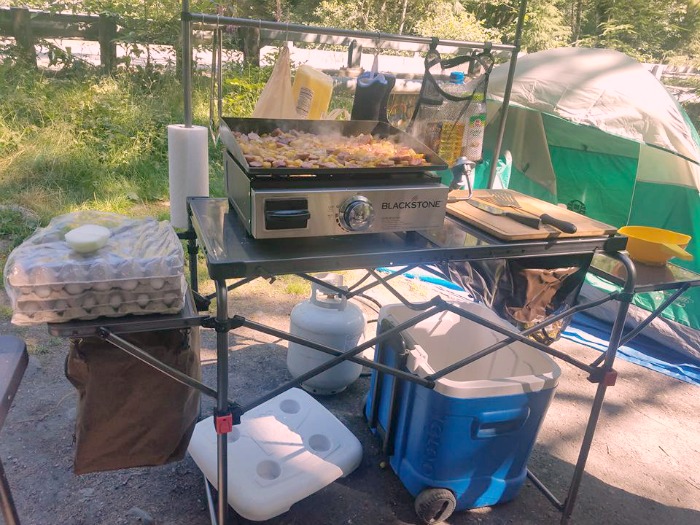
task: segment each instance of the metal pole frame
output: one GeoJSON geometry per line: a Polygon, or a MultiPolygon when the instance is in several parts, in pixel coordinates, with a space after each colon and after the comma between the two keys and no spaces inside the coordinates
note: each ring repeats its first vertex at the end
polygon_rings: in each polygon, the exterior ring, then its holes
{"type": "Polygon", "coordinates": [[[488,187],[493,188],[496,179],[497,165],[501,150],[505,129],[510,98],[517,60],[517,57],[520,51],[522,32],[527,6],[527,0],[521,0],[516,29],[514,45],[515,48],[512,53],[503,99],[500,111],[500,116],[499,127],[490,168],[488,187]]]}
{"type": "Polygon", "coordinates": [[[591,411],[582,442],[574,473],[562,511],[561,525],[566,525],[573,511],[585,467],[602,407],[607,387],[614,384],[616,376],[613,367],[617,351],[621,343],[626,317],[635,293],[636,272],[634,264],[627,254],[620,253],[610,255],[619,260],[626,268],[627,276],[622,294],[618,298],[620,302],[618,310],[612,329],[602,368],[606,376],[598,384],[591,411]]]}
{"type": "Polygon", "coordinates": [[[184,124],[186,128],[192,128],[192,78],[191,74],[192,70],[192,60],[191,29],[189,15],[189,0],[182,0],[181,28],[182,36],[182,83],[184,99],[184,124]]]}
{"type": "MultiPolygon", "coordinates": [[[[184,124],[187,128],[192,127],[192,64],[191,21],[196,20],[203,22],[285,30],[309,32],[332,35],[431,44],[432,38],[387,34],[379,32],[356,31],[289,24],[264,21],[195,14],[189,13],[189,0],[182,0],[181,26],[182,34],[182,82],[184,102],[184,124]]],[[[217,328],[217,415],[229,413],[228,396],[228,329],[217,328]]],[[[228,519],[227,480],[228,457],[227,450],[227,432],[217,434],[217,444],[218,466],[217,470],[218,490],[217,516],[219,525],[225,525],[228,519]]],[[[522,0],[516,30],[516,46],[487,44],[493,49],[511,50],[511,69],[506,85],[503,108],[507,108],[512,82],[512,77],[519,48],[519,44],[525,12],[526,0],[522,0]]],[[[216,321],[225,325],[227,318],[227,289],[225,280],[216,280],[216,321]]],[[[484,48],[485,43],[444,40],[441,44],[467,47],[484,48]]],[[[505,110],[503,111],[499,128],[498,147],[494,153],[496,159],[498,158],[502,135],[505,128],[505,110]]],[[[495,160],[492,167],[492,177],[495,172],[495,160]]]]}

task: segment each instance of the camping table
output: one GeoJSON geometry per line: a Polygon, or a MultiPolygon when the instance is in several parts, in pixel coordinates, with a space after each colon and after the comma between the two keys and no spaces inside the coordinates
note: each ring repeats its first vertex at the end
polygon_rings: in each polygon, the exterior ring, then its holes
{"type": "MultiPolygon", "coordinates": [[[[672,292],[666,297],[662,303],[634,328],[621,338],[620,345],[624,345],[635,337],[668,307],[690,288],[700,286],[700,274],[668,262],[665,266],[652,266],[638,263],[635,267],[636,277],[633,290],[635,294],[659,291],[668,291],[672,292]]],[[[602,253],[594,256],[590,268],[590,272],[619,286],[623,286],[625,282],[625,270],[618,262],[602,253]]]]}
{"type": "MultiPolygon", "coordinates": [[[[431,383],[408,373],[358,357],[362,351],[441,311],[449,310],[505,335],[505,344],[494,345],[455,365],[463,366],[513,341],[524,342],[588,372],[590,380],[598,385],[573,476],[565,501],[561,503],[531,472],[529,478],[562,513],[562,523],[566,523],[573,509],[607,387],[614,384],[616,376],[613,365],[635,284],[635,267],[624,251],[626,237],[611,236],[502,242],[447,216],[443,229],[435,233],[440,239],[440,246],[415,232],[351,235],[334,237],[257,240],[249,236],[226,199],[191,197],[188,201],[190,227],[187,234],[193,290],[197,290],[196,262],[197,244],[203,248],[209,276],[215,283],[216,315],[203,321],[203,326],[214,328],[217,333],[217,405],[214,420],[217,428],[218,490],[217,521],[226,524],[228,514],[227,491],[227,434],[245,412],[348,358],[374,369],[430,387],[431,383]],[[419,266],[452,261],[469,261],[574,255],[589,256],[595,253],[603,253],[620,264],[624,288],[602,300],[574,307],[520,333],[505,329],[458,308],[437,297],[424,303],[407,305],[418,311],[415,317],[344,353],[294,336],[237,315],[228,318],[227,292],[256,278],[295,273],[313,281],[306,273],[390,266],[406,266],[405,270],[419,266]],[[228,332],[244,326],[288,341],[297,342],[335,356],[324,364],[282,385],[246,406],[228,402],[228,332]],[[530,333],[574,313],[616,298],[620,303],[607,350],[599,362],[586,364],[564,353],[527,338],[530,333]],[[228,287],[227,280],[240,279],[228,287]]],[[[375,279],[394,293],[388,279],[374,273],[375,279]]],[[[365,286],[346,294],[349,298],[366,290],[365,286]]]]}
{"type": "MultiPolygon", "coordinates": [[[[17,337],[11,336],[0,336],[0,431],[3,425],[28,364],[28,355],[25,343],[17,337]]],[[[20,523],[8,481],[1,460],[0,463],[0,508],[6,525],[16,525],[20,523]]]]}

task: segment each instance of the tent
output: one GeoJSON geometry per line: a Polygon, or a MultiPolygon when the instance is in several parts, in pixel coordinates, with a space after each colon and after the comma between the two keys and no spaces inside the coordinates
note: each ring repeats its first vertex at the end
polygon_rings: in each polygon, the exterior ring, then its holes
{"type": "MultiPolygon", "coordinates": [[[[501,151],[508,153],[507,169],[500,170],[498,184],[555,203],[562,203],[589,216],[615,226],[642,225],[665,228],[691,235],[693,239],[687,249],[696,257],[692,262],[672,261],[681,266],[700,272],[700,137],[685,112],[665,88],[642,64],[615,50],[583,48],[559,48],[521,56],[517,61],[501,151]]],[[[678,347],[695,359],[700,359],[700,289],[689,292],[664,311],[663,318],[654,323],[664,345],[678,347]]],[[[494,67],[490,77],[487,94],[488,120],[485,142],[485,159],[495,147],[499,119],[495,118],[503,101],[509,64],[494,67]]],[[[636,295],[635,305],[648,311],[660,303],[669,291],[636,295]]],[[[477,178],[476,187],[486,187],[487,164],[477,178]]],[[[597,287],[603,288],[609,285],[589,277],[597,287]]],[[[647,313],[636,312],[639,319],[646,317],[647,313]]]]}

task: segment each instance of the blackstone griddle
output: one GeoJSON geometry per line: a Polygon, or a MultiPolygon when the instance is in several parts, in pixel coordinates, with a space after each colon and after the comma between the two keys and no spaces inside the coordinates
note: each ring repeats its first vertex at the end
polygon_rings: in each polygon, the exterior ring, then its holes
{"type": "Polygon", "coordinates": [[[228,198],[250,235],[256,238],[306,237],[420,230],[441,226],[445,216],[448,187],[442,184],[436,171],[447,169],[447,164],[433,151],[414,137],[386,123],[374,121],[285,120],[222,117],[219,136],[225,146],[224,159],[225,178],[228,198]],[[425,158],[427,165],[415,166],[310,168],[288,167],[267,168],[250,166],[233,132],[265,134],[278,129],[287,132],[294,130],[323,135],[355,136],[363,134],[392,141],[411,148],[425,158]]]}

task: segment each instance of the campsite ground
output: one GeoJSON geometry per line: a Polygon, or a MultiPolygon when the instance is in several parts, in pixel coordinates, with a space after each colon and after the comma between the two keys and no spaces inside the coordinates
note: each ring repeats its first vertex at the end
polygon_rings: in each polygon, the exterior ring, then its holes
{"type": "MultiPolygon", "coordinates": [[[[22,330],[5,319],[0,327],[2,334],[16,333],[25,338],[32,353],[29,367],[0,438],[0,455],[13,491],[23,524],[125,524],[148,523],[194,525],[209,523],[201,473],[190,457],[164,466],[76,476],[72,472],[76,394],[62,373],[68,341],[48,336],[45,325],[22,330]]],[[[617,384],[609,389],[571,523],[584,525],[613,524],[646,524],[683,525],[700,522],[700,391],[696,387],[619,360],[615,366],[620,374],[617,384]]],[[[413,500],[391,469],[380,469],[380,450],[361,413],[370,378],[362,377],[341,394],[319,399],[362,441],[364,457],[357,471],[293,506],[290,511],[268,522],[272,525],[386,524],[406,525],[419,523],[413,509],[413,500]]],[[[562,499],[571,475],[595,388],[581,371],[561,362],[562,377],[528,465],[562,499]]],[[[246,402],[289,378],[283,342],[244,329],[230,335],[230,362],[231,398],[246,402]]],[[[454,514],[446,523],[456,525],[473,523],[534,525],[559,523],[559,514],[531,483],[527,481],[516,500],[499,506],[454,514]]],[[[231,311],[287,330],[291,308],[304,297],[290,294],[283,283],[247,285],[231,293],[231,311]]],[[[203,329],[201,354],[206,384],[215,385],[215,332],[203,329]]],[[[576,357],[592,360],[596,352],[574,343],[559,341],[554,346],[576,357]]],[[[425,285],[405,280],[400,289],[416,298],[435,293],[425,285]]],[[[394,301],[384,292],[369,292],[384,303],[394,301]]],[[[211,401],[203,401],[203,415],[211,414],[211,401]]],[[[377,316],[367,307],[368,318],[377,316]]],[[[253,523],[239,518],[235,523],[253,523]]]]}

